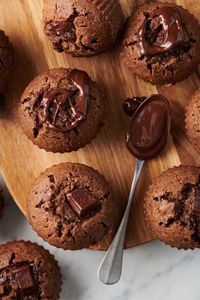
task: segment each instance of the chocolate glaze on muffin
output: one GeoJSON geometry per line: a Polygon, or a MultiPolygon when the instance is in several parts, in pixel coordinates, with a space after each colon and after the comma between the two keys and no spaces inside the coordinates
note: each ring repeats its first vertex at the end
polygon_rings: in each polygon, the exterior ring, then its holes
{"type": "Polygon", "coordinates": [[[196,91],[197,92],[193,95],[192,99],[188,105],[186,112],[186,129],[187,135],[190,141],[194,147],[199,153],[200,151],[200,89],[196,91]]]}
{"type": "Polygon", "coordinates": [[[113,229],[117,225],[119,217],[119,211],[116,203],[112,198],[110,188],[103,176],[93,169],[84,165],[75,163],[64,163],[54,166],[44,171],[38,178],[33,185],[28,196],[27,207],[27,217],[34,230],[46,241],[59,248],[75,250],[89,247],[99,241],[106,234],[112,234],[113,229]]]}
{"type": "Polygon", "coordinates": [[[42,247],[34,243],[22,241],[14,241],[0,246],[0,299],[5,300],[17,299],[30,300],[48,299],[55,300],[59,299],[59,294],[61,290],[61,277],[60,270],[53,256],[46,250],[42,247]]]}
{"type": "Polygon", "coordinates": [[[80,148],[87,144],[95,137],[101,126],[104,116],[104,99],[102,94],[99,90],[96,85],[89,77],[86,72],[75,69],[67,69],[62,68],[58,69],[52,69],[41,74],[32,81],[25,90],[21,98],[19,108],[19,115],[24,132],[33,143],[47,151],[56,152],[69,152],[80,148]]]}
{"type": "Polygon", "coordinates": [[[4,92],[4,90],[8,83],[12,75],[14,67],[14,54],[12,46],[8,38],[5,34],[4,31],[0,30],[0,63],[1,61],[0,68],[0,94],[4,92]]]}
{"type": "Polygon", "coordinates": [[[93,0],[95,1],[85,0],[80,1],[74,0],[45,0],[43,13],[44,27],[45,34],[47,35],[52,43],[55,50],[62,52],[70,53],[75,56],[92,56],[110,49],[113,47],[121,30],[124,19],[121,7],[118,0],[93,0]]]}
{"type": "Polygon", "coordinates": [[[179,166],[168,170],[162,174],[153,181],[146,194],[144,206],[146,219],[154,235],[161,240],[173,247],[188,249],[189,248],[200,247],[200,167],[186,166],[179,166]]]}
{"type": "Polygon", "coordinates": [[[137,8],[129,19],[125,31],[122,43],[121,52],[123,60],[134,74],[140,78],[153,84],[162,84],[175,83],[182,80],[190,75],[197,67],[200,61],[200,26],[193,16],[185,9],[174,4],[157,2],[155,3],[145,4],[137,8]]]}

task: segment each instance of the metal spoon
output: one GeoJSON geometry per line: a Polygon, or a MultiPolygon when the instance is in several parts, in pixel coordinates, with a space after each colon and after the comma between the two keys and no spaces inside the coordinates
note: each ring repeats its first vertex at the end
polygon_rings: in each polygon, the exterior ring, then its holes
{"type": "Polygon", "coordinates": [[[138,180],[144,163],[144,160],[142,160],[136,159],[136,164],[134,176],[128,201],[126,209],[124,215],[117,232],[106,254],[103,259],[98,271],[98,276],[101,281],[105,284],[109,284],[110,285],[115,283],[120,280],[121,275],[122,263],[124,244],[127,226],[129,217],[130,211],[132,204],[133,197],[138,180]]]}

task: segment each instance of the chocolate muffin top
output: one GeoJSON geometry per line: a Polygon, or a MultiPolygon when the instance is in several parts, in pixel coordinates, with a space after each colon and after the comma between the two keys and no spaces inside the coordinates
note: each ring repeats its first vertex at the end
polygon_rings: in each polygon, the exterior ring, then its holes
{"type": "Polygon", "coordinates": [[[174,83],[181,81],[196,69],[200,61],[200,26],[193,16],[186,9],[171,3],[163,3],[157,2],[155,3],[145,4],[137,8],[129,19],[125,31],[121,48],[121,52],[123,60],[134,74],[148,82],[159,85],[162,84],[174,83]]]}
{"type": "Polygon", "coordinates": [[[14,241],[0,246],[0,299],[5,300],[17,299],[28,300],[38,300],[47,299],[56,300],[59,298],[59,294],[61,290],[61,277],[60,270],[53,256],[46,250],[42,247],[34,243],[22,241],[14,241]]]}
{"type": "Polygon", "coordinates": [[[5,209],[5,202],[2,189],[0,185],[0,217],[2,217],[4,213],[5,209]]]}
{"type": "Polygon", "coordinates": [[[187,249],[188,248],[200,247],[200,167],[189,166],[185,166],[181,166],[172,168],[163,173],[153,181],[146,194],[144,206],[146,219],[155,237],[174,247],[187,249]]]}
{"type": "Polygon", "coordinates": [[[0,74],[0,93],[3,93],[6,86],[12,75],[14,67],[14,54],[12,46],[8,38],[5,34],[4,31],[0,30],[0,74]]]}
{"type": "Polygon", "coordinates": [[[117,205],[111,196],[110,188],[103,176],[93,169],[84,165],[76,163],[64,163],[54,166],[44,171],[38,178],[33,185],[28,196],[27,207],[27,217],[34,230],[46,241],[59,248],[75,250],[89,247],[98,241],[107,233],[111,234],[114,227],[118,221],[118,215],[119,211],[117,205]]]}
{"type": "Polygon", "coordinates": [[[44,27],[45,34],[49,37],[53,45],[54,49],[60,52],[65,51],[66,53],[70,53],[74,56],[92,56],[105,51],[113,47],[123,24],[124,18],[122,10],[118,0],[84,0],[80,1],[76,0],[45,0],[43,13],[44,27]]]}
{"type": "Polygon", "coordinates": [[[200,89],[196,91],[197,92],[193,95],[192,99],[188,105],[186,112],[186,129],[187,135],[190,141],[194,147],[199,153],[200,151],[200,117],[199,119],[200,113],[200,89]]]}
{"type": "Polygon", "coordinates": [[[69,69],[62,68],[58,69],[52,69],[39,75],[28,85],[20,99],[19,110],[19,117],[21,121],[22,128],[28,137],[33,143],[47,151],[56,152],[68,152],[79,149],[91,141],[95,137],[101,126],[104,116],[104,101],[103,96],[94,82],[92,82],[86,72],[74,69],[69,69]]]}

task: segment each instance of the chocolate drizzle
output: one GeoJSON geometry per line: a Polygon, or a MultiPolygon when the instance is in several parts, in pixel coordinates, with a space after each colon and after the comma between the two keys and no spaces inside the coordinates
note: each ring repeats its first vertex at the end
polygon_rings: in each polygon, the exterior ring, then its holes
{"type": "Polygon", "coordinates": [[[142,102],[142,103],[133,114],[132,120],[126,136],[126,140],[127,146],[129,150],[135,157],[139,159],[146,160],[150,159],[158,155],[162,151],[166,144],[169,137],[171,125],[171,113],[169,103],[165,97],[161,95],[153,95],[142,102]]]}
{"type": "Polygon", "coordinates": [[[86,72],[81,71],[74,69],[69,72],[67,79],[75,86],[78,91],[78,97],[75,93],[71,92],[66,89],[57,87],[49,89],[44,93],[40,103],[38,107],[39,111],[43,111],[42,123],[46,123],[48,128],[60,131],[64,133],[69,130],[76,127],[85,117],[87,112],[87,107],[89,99],[89,78],[86,72]]]}
{"type": "Polygon", "coordinates": [[[138,36],[141,55],[151,56],[162,53],[166,53],[174,49],[184,47],[189,45],[190,41],[187,33],[182,23],[180,14],[176,8],[168,6],[164,6],[155,10],[149,15],[147,15],[146,20],[142,24],[138,32],[138,36]],[[151,24],[155,22],[155,24],[151,24]]]}

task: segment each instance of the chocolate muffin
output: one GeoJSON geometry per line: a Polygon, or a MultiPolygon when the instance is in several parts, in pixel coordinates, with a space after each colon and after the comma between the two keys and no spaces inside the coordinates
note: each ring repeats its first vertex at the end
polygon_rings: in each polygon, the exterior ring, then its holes
{"type": "Polygon", "coordinates": [[[76,0],[45,0],[44,3],[43,17],[44,25],[44,31],[52,43],[55,50],[59,52],[64,52],[69,53],[75,56],[92,56],[111,49],[114,45],[122,28],[124,18],[122,10],[118,0],[84,0],[80,1],[76,0]]]}
{"type": "Polygon", "coordinates": [[[5,209],[5,201],[3,196],[3,192],[1,186],[0,187],[0,217],[2,217],[4,213],[5,209]]]}
{"type": "Polygon", "coordinates": [[[103,176],[93,169],[84,165],[76,163],[63,163],[54,166],[44,171],[35,182],[32,187],[29,194],[27,204],[27,217],[34,230],[46,241],[59,248],[75,250],[89,247],[101,239],[106,233],[111,234],[118,220],[118,206],[112,198],[110,188],[103,176]]]}
{"type": "Polygon", "coordinates": [[[200,26],[193,16],[185,9],[172,3],[163,3],[157,2],[155,3],[145,4],[137,8],[129,19],[125,31],[121,48],[121,52],[123,60],[134,74],[140,78],[150,83],[159,85],[164,84],[174,83],[181,81],[190,75],[197,67],[200,61],[200,26]]]}
{"type": "Polygon", "coordinates": [[[152,184],[147,191],[144,206],[146,219],[154,235],[161,240],[173,247],[188,249],[189,248],[200,247],[200,167],[186,166],[181,165],[181,166],[169,169],[154,180],[152,184]]]}
{"type": "Polygon", "coordinates": [[[0,94],[3,93],[6,86],[12,75],[14,67],[14,54],[12,46],[7,36],[5,35],[4,31],[0,30],[0,74],[0,94]]]}
{"type": "Polygon", "coordinates": [[[61,277],[60,270],[53,256],[46,250],[42,247],[34,243],[22,241],[14,241],[0,246],[0,299],[5,300],[18,299],[29,300],[48,299],[55,300],[59,299],[59,294],[61,290],[61,277]]]}
{"type": "Polygon", "coordinates": [[[200,151],[200,122],[199,118],[200,114],[200,89],[196,91],[196,92],[193,96],[191,101],[188,106],[186,112],[186,129],[187,135],[190,141],[194,147],[199,153],[200,151]]]}
{"type": "Polygon", "coordinates": [[[24,131],[28,137],[33,143],[47,151],[56,152],[69,152],[80,148],[87,144],[95,137],[101,126],[104,116],[104,99],[103,95],[99,90],[96,85],[89,77],[87,73],[76,69],[69,69],[61,68],[48,70],[37,77],[27,86],[21,98],[19,108],[19,117],[24,131]]]}

